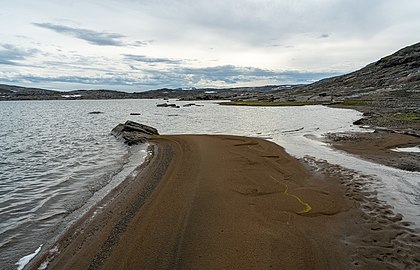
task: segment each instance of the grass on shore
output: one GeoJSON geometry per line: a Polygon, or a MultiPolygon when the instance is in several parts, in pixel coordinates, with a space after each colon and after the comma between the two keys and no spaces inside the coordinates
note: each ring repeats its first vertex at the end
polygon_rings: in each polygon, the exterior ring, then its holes
{"type": "Polygon", "coordinates": [[[280,102],[258,101],[239,101],[225,102],[219,104],[221,105],[244,106],[294,106],[317,105],[333,105],[337,107],[356,106],[361,106],[368,105],[372,102],[369,100],[343,100],[345,101],[335,103],[324,101],[286,101],[280,102]]]}
{"type": "Polygon", "coordinates": [[[274,102],[246,101],[233,101],[231,102],[223,102],[219,104],[221,105],[242,106],[297,106],[314,105],[318,105],[325,104],[325,102],[317,102],[313,101],[303,102],[292,101],[278,102],[274,102]]]}
{"type": "Polygon", "coordinates": [[[348,106],[361,106],[370,104],[372,102],[369,100],[345,100],[341,103],[340,103],[341,105],[348,106]]]}
{"type": "Polygon", "coordinates": [[[360,106],[368,106],[372,104],[372,101],[370,100],[354,100],[348,99],[350,100],[339,101],[334,104],[330,104],[334,107],[337,108],[351,108],[355,109],[360,106]]]}
{"type": "Polygon", "coordinates": [[[400,113],[395,113],[387,115],[386,117],[388,120],[412,122],[420,122],[420,113],[412,112],[398,112],[400,113]]]}

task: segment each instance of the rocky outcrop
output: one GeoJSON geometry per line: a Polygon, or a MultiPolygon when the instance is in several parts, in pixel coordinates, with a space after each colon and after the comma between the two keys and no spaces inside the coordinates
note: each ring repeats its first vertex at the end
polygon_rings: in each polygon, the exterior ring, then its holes
{"type": "Polygon", "coordinates": [[[191,103],[183,105],[183,107],[189,107],[193,106],[200,107],[204,105],[199,105],[194,103],[191,103]]]}
{"type": "Polygon", "coordinates": [[[181,108],[177,105],[175,104],[165,103],[161,103],[163,104],[158,104],[155,106],[160,107],[166,107],[177,108],[181,108]]]}
{"type": "Polygon", "coordinates": [[[144,143],[152,137],[150,136],[159,135],[158,131],[155,128],[145,125],[132,121],[127,121],[123,124],[119,124],[113,129],[112,129],[111,133],[118,137],[123,138],[127,144],[131,145],[135,144],[144,143]]]}

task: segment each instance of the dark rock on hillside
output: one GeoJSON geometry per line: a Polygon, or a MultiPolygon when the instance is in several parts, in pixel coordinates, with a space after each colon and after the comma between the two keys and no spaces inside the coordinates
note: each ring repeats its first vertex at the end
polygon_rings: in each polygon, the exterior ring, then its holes
{"type": "Polygon", "coordinates": [[[123,124],[119,124],[110,132],[113,134],[124,139],[127,144],[131,145],[140,143],[144,143],[154,135],[159,135],[158,131],[155,128],[145,125],[132,121],[127,121],[123,124]]]}

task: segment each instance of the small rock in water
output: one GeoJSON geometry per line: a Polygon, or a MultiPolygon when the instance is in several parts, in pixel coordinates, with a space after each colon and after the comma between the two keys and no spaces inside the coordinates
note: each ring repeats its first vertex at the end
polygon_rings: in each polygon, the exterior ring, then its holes
{"type": "Polygon", "coordinates": [[[160,107],[168,107],[177,108],[181,108],[177,105],[175,104],[165,103],[161,103],[163,104],[158,104],[155,106],[160,107]]]}
{"type": "Polygon", "coordinates": [[[130,113],[130,115],[141,115],[141,113],[130,113]]]}
{"type": "Polygon", "coordinates": [[[195,106],[200,107],[204,105],[199,105],[194,103],[190,103],[188,104],[183,105],[183,107],[188,107],[195,106]]]}
{"type": "Polygon", "coordinates": [[[103,112],[99,111],[93,111],[91,112],[87,113],[89,114],[103,114],[103,112]]]}

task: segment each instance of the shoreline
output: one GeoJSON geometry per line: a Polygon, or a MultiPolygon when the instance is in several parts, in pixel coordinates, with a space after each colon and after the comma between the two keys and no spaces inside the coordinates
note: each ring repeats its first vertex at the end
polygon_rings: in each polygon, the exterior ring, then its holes
{"type": "Polygon", "coordinates": [[[388,112],[388,120],[384,108],[377,108],[369,106],[352,105],[346,106],[332,105],[328,105],[328,107],[340,109],[349,109],[357,111],[363,114],[361,118],[354,122],[353,124],[366,129],[372,130],[372,132],[356,132],[334,133],[328,133],[324,136],[323,141],[331,145],[334,149],[346,152],[372,162],[390,167],[408,171],[420,172],[420,166],[419,162],[420,157],[420,153],[416,152],[398,152],[390,150],[395,148],[416,147],[420,147],[420,123],[412,120],[404,120],[389,119],[399,114],[404,115],[404,112],[396,111],[392,113],[388,112]]]}
{"type": "MultiPolygon", "coordinates": [[[[111,209],[121,208],[130,204],[134,198],[129,198],[125,199],[124,196],[134,196],[133,189],[134,188],[146,195],[153,191],[153,187],[159,179],[159,173],[154,175],[153,167],[149,166],[152,163],[157,163],[163,166],[167,166],[171,157],[170,149],[164,145],[158,145],[148,142],[148,154],[143,163],[139,164],[135,170],[138,174],[134,175],[130,175],[106,195],[98,202],[66,229],[62,234],[58,236],[56,241],[48,246],[44,246],[39,254],[26,265],[24,269],[50,269],[50,264],[62,250],[67,248],[77,237],[83,236],[86,230],[90,230],[93,234],[98,230],[97,226],[102,226],[107,224],[106,219],[111,215],[117,215],[113,218],[114,224],[117,219],[123,217],[123,212],[108,211],[111,209]],[[147,178],[147,181],[138,181],[139,176],[142,178],[147,178]],[[49,268],[42,268],[42,266],[47,267],[49,268]]],[[[138,203],[144,203],[144,199],[138,203]]]]}
{"type": "Polygon", "coordinates": [[[324,141],[329,144],[334,148],[360,157],[364,159],[372,161],[376,163],[395,168],[408,171],[415,171],[420,172],[420,153],[416,152],[399,152],[391,150],[397,148],[414,147],[420,145],[420,138],[412,135],[377,130],[373,132],[357,132],[335,133],[329,133],[324,137],[324,141]]]}
{"type": "MultiPolygon", "coordinates": [[[[282,147],[262,139],[234,136],[210,135],[181,135],[177,136],[154,136],[150,142],[154,148],[154,153],[137,176],[126,180],[106,197],[100,204],[105,203],[101,212],[87,214],[60,238],[58,250],[53,254],[44,253],[31,263],[27,269],[37,269],[48,256],[54,256],[47,269],[132,269],[141,264],[145,268],[174,269],[192,269],[249,268],[253,269],[270,268],[295,269],[298,264],[300,268],[323,269],[327,268],[350,269],[355,265],[363,267],[378,266],[374,262],[384,240],[374,239],[367,243],[363,239],[370,238],[379,231],[398,235],[396,243],[408,241],[414,250],[420,247],[410,242],[420,240],[413,230],[409,228],[389,209],[385,208],[379,211],[390,212],[381,216],[382,222],[375,224],[375,218],[361,211],[361,200],[368,198],[366,205],[375,208],[375,194],[358,189],[348,190],[353,179],[345,180],[334,166],[321,175],[287,154],[282,147]],[[361,245],[369,248],[369,258],[363,258],[364,252],[355,252],[361,245]]],[[[399,256],[405,256],[407,265],[415,264],[415,255],[410,255],[410,249],[398,253],[389,250],[397,259],[397,267],[404,263],[399,256]]]]}

